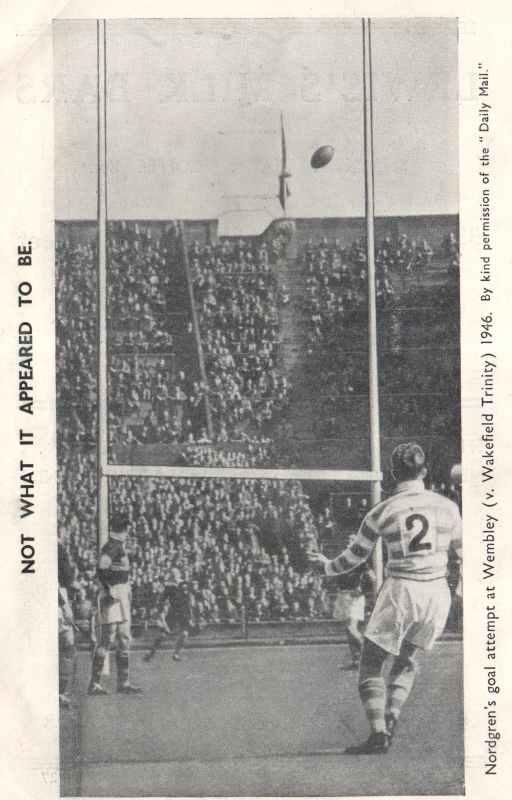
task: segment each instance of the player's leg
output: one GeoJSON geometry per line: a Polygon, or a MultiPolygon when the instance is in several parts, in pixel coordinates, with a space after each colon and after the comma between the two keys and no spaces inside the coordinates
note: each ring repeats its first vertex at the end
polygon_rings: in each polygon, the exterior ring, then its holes
{"type": "Polygon", "coordinates": [[[69,690],[74,670],[75,658],[76,652],[73,628],[69,625],[63,623],[59,632],[59,703],[62,709],[70,706],[69,690]]]}
{"type": "Polygon", "coordinates": [[[404,581],[408,600],[407,607],[414,610],[409,617],[413,620],[407,626],[399,652],[394,661],[388,680],[388,694],[386,712],[386,717],[388,732],[392,736],[403,706],[409,696],[414,684],[417,668],[415,659],[418,650],[430,651],[445,628],[450,606],[450,594],[447,583],[444,579],[429,582],[404,581]]]}
{"type": "Polygon", "coordinates": [[[400,651],[401,642],[403,638],[404,616],[403,604],[401,600],[402,588],[399,582],[387,578],[382,587],[365,632],[359,672],[359,694],[370,725],[371,733],[367,742],[347,750],[349,754],[368,753],[382,753],[387,751],[389,743],[385,720],[385,715],[387,696],[384,674],[385,662],[390,655],[397,655],[400,651]]]}
{"type": "Polygon", "coordinates": [[[101,686],[101,677],[103,670],[106,656],[115,640],[116,634],[116,623],[104,623],[100,625],[100,633],[97,646],[93,654],[91,677],[89,687],[89,694],[98,695],[107,694],[106,690],[101,686]]]}
{"type": "Polygon", "coordinates": [[[126,694],[138,694],[142,692],[140,688],[132,685],[130,682],[129,670],[130,658],[130,649],[131,639],[130,620],[125,621],[117,624],[117,643],[116,656],[117,678],[117,691],[126,694]]]}
{"type": "Polygon", "coordinates": [[[367,754],[377,754],[386,752],[389,744],[385,721],[386,695],[386,687],[383,673],[386,660],[389,654],[378,645],[370,640],[364,637],[360,664],[359,679],[359,693],[371,730],[368,740],[358,745],[348,747],[345,752],[350,755],[367,754]]]}
{"type": "Polygon", "coordinates": [[[176,661],[182,660],[180,654],[188,639],[189,633],[188,627],[183,626],[179,625],[178,634],[176,639],[175,646],[173,654],[173,659],[176,661]]]}
{"type": "Polygon", "coordinates": [[[386,704],[386,687],[383,672],[384,665],[389,654],[378,645],[369,639],[364,639],[361,657],[359,676],[359,694],[372,732],[385,732],[386,728],[384,719],[386,704]]]}
{"type": "Polygon", "coordinates": [[[153,658],[165,639],[170,635],[170,630],[174,623],[170,614],[168,613],[164,621],[163,619],[159,621],[159,631],[156,636],[151,647],[146,655],[145,655],[143,660],[147,662],[153,658]]]}
{"type": "Polygon", "coordinates": [[[360,620],[354,617],[350,617],[347,624],[347,638],[352,660],[352,664],[355,668],[359,663],[361,655],[363,643],[363,636],[360,627],[361,625],[360,620]]]}
{"type": "Polygon", "coordinates": [[[156,637],[153,642],[153,644],[149,650],[144,657],[144,661],[148,662],[154,657],[158,649],[161,647],[162,643],[166,637],[166,633],[162,630],[156,637]]]}
{"type": "Polygon", "coordinates": [[[416,673],[416,661],[417,647],[409,641],[404,640],[399,654],[393,662],[388,679],[386,710],[385,717],[387,730],[391,740],[403,706],[409,696],[414,684],[416,673]]]}

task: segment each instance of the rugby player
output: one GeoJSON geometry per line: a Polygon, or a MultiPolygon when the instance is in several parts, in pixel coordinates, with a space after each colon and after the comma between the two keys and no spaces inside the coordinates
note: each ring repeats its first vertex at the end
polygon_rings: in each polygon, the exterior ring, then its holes
{"type": "Polygon", "coordinates": [[[99,628],[98,643],[93,655],[89,694],[94,695],[104,695],[108,693],[101,684],[101,678],[107,654],[112,646],[116,644],[117,692],[124,694],[139,694],[142,690],[129,682],[129,663],[131,636],[131,591],[129,581],[129,561],[125,546],[128,524],[128,516],[119,513],[111,521],[108,541],[101,549],[98,566],[98,577],[101,587],[98,596],[98,606],[97,623],[99,628]]]}
{"type": "Polygon", "coordinates": [[[75,641],[75,623],[69,595],[71,591],[77,588],[75,581],[75,571],[72,564],[63,539],[58,541],[58,617],[59,661],[59,703],[61,708],[69,708],[71,704],[69,692],[74,670],[76,652],[75,641]]]}
{"type": "Polygon", "coordinates": [[[151,660],[160,646],[165,637],[172,635],[173,629],[178,631],[172,658],[176,661],[181,661],[181,651],[185,645],[189,635],[190,627],[190,607],[187,585],[181,581],[181,576],[178,569],[174,568],[171,571],[171,580],[164,590],[162,598],[162,605],[159,620],[159,626],[162,632],[158,635],[149,651],[144,658],[145,662],[151,660]]]}
{"type": "MultiPolygon", "coordinates": [[[[339,667],[343,669],[358,669],[362,650],[365,621],[369,616],[369,610],[374,604],[376,577],[368,562],[360,566],[347,576],[340,577],[340,583],[333,613],[334,618],[345,622],[347,638],[352,660],[349,665],[339,667]]],[[[350,543],[356,538],[352,536],[350,543]]]]}
{"type": "Polygon", "coordinates": [[[415,676],[415,659],[418,649],[430,650],[444,630],[450,607],[451,598],[447,580],[449,554],[461,563],[462,533],[461,518],[457,505],[447,498],[425,488],[424,481],[427,472],[424,452],[416,442],[397,445],[391,456],[391,468],[396,487],[394,493],[375,506],[364,518],[354,541],[338,556],[331,560],[318,552],[310,553],[310,561],[322,565],[326,575],[342,574],[350,571],[369,558],[378,539],[382,537],[387,553],[386,576],[365,632],[359,674],[359,692],[371,729],[368,741],[347,749],[348,754],[385,753],[389,748],[401,710],[411,691],[415,676]],[[386,686],[383,667],[389,656],[393,658],[386,686]]]}

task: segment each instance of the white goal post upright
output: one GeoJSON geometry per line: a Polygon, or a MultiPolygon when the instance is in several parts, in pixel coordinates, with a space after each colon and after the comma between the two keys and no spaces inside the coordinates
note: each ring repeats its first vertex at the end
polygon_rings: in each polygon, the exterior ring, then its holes
{"type": "MultiPolygon", "coordinates": [[[[97,303],[98,415],[97,422],[98,546],[102,546],[108,538],[109,508],[109,477],[249,479],[284,480],[308,480],[370,483],[372,505],[381,499],[380,430],[379,415],[375,273],[373,158],[371,75],[370,20],[363,20],[363,64],[365,177],[365,199],[368,273],[369,355],[369,392],[371,465],[369,470],[260,468],[244,468],[165,466],[109,464],[108,457],[108,354],[107,295],[107,224],[108,216],[107,193],[107,87],[106,20],[97,20],[97,75],[98,173],[97,194],[98,252],[97,303]]],[[[379,587],[382,580],[382,549],[377,546],[374,561],[379,587]]]]}
{"type": "MultiPolygon", "coordinates": [[[[377,335],[376,286],[375,251],[375,238],[374,223],[375,215],[374,192],[373,131],[372,65],[371,58],[371,22],[369,18],[362,19],[363,46],[364,148],[365,203],[368,289],[369,373],[370,454],[371,470],[379,473],[381,468],[379,394],[377,335]]],[[[379,589],[383,579],[383,563],[382,544],[380,538],[373,553],[374,568],[379,589]]],[[[381,480],[373,479],[371,485],[371,501],[373,506],[381,500],[381,480]]]]}
{"type": "Polygon", "coordinates": [[[98,249],[97,294],[97,436],[97,476],[98,546],[102,546],[108,538],[109,512],[109,493],[106,469],[108,462],[108,357],[107,302],[107,162],[106,99],[107,92],[106,79],[107,75],[106,64],[106,20],[97,20],[97,85],[98,89],[97,108],[98,145],[97,149],[98,165],[97,197],[98,249]]]}

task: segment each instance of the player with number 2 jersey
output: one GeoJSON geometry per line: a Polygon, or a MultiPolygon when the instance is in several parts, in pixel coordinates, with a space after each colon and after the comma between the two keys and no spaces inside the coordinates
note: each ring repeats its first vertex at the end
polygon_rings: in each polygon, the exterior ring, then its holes
{"type": "Polygon", "coordinates": [[[311,553],[312,561],[323,565],[326,576],[349,572],[368,559],[378,539],[382,538],[387,554],[386,576],[366,629],[359,675],[359,691],[371,728],[371,735],[367,742],[349,749],[350,754],[387,752],[402,707],[412,688],[415,672],[415,655],[417,649],[429,650],[444,630],[450,608],[451,598],[447,580],[449,555],[461,562],[461,520],[458,506],[447,498],[425,488],[424,479],[426,475],[425,457],[420,445],[408,443],[395,447],[391,460],[392,473],[396,481],[395,492],[376,506],[366,515],[354,540],[339,556],[331,560],[319,553],[311,553]],[[384,678],[384,663],[391,654],[394,658],[386,687],[384,678]]]}

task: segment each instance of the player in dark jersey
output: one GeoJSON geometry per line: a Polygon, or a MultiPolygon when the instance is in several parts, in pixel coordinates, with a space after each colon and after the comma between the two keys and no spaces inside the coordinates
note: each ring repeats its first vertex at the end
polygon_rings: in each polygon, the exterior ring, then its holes
{"type": "Polygon", "coordinates": [[[190,606],[187,586],[181,580],[180,572],[176,569],[171,569],[171,582],[166,586],[162,598],[162,604],[159,619],[159,626],[161,630],[144,660],[148,661],[152,659],[166,636],[171,636],[174,630],[178,631],[173,654],[174,661],[181,661],[180,654],[188,639],[190,628],[190,606]]]}
{"type": "Polygon", "coordinates": [[[94,651],[89,691],[90,695],[104,695],[108,692],[101,686],[101,678],[107,654],[112,646],[116,644],[117,692],[124,694],[139,694],[142,690],[138,687],[132,685],[129,679],[129,661],[131,637],[131,592],[129,580],[130,565],[125,546],[129,519],[123,514],[118,514],[111,520],[109,538],[101,549],[98,566],[98,578],[101,586],[98,597],[98,616],[97,620],[99,627],[98,645],[94,651]]]}

